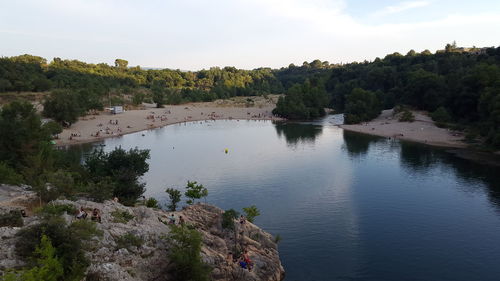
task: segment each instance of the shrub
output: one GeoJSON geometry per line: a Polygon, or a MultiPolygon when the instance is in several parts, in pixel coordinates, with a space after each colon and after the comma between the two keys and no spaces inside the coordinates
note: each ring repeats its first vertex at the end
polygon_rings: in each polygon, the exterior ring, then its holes
{"type": "Polygon", "coordinates": [[[192,181],[188,181],[187,184],[186,189],[185,196],[191,199],[186,200],[187,204],[193,204],[196,199],[199,199],[208,196],[208,190],[201,184],[198,185],[196,181],[190,182],[192,181]]]}
{"type": "Polygon", "coordinates": [[[24,223],[23,222],[22,216],[20,211],[11,211],[10,213],[2,214],[0,214],[0,227],[22,227],[24,223]]]}
{"type": "Polygon", "coordinates": [[[73,205],[69,204],[57,204],[49,203],[41,208],[39,211],[41,214],[50,215],[60,216],[66,212],[66,213],[71,215],[76,213],[78,210],[73,205]]]}
{"type": "Polygon", "coordinates": [[[96,182],[89,182],[85,188],[86,193],[87,193],[89,198],[96,202],[102,202],[105,200],[110,199],[113,197],[113,193],[115,186],[110,177],[106,177],[96,182]]]}
{"type": "Polygon", "coordinates": [[[277,245],[282,239],[282,238],[280,234],[278,234],[274,237],[274,241],[277,245]]]}
{"type": "Polygon", "coordinates": [[[415,121],[415,117],[412,112],[408,110],[404,110],[400,117],[399,118],[399,122],[413,122],[415,121]]]}
{"type": "Polygon", "coordinates": [[[235,226],[234,225],[234,220],[239,217],[239,212],[238,212],[233,209],[228,209],[230,210],[226,210],[222,215],[222,227],[226,229],[229,229],[234,230],[235,226]]]}
{"type": "Polygon", "coordinates": [[[177,205],[180,202],[181,198],[181,192],[172,188],[168,188],[167,187],[166,192],[169,196],[170,200],[170,204],[167,206],[170,211],[176,211],[177,205]]]}
{"type": "Polygon", "coordinates": [[[50,281],[55,281],[59,280],[63,277],[64,271],[63,267],[60,261],[56,255],[56,250],[53,246],[50,240],[46,235],[42,235],[40,243],[36,248],[33,254],[34,257],[36,257],[36,261],[35,266],[30,269],[8,274],[1,280],[7,281],[11,280],[24,281],[33,281],[37,280],[50,281]]]}
{"type": "Polygon", "coordinates": [[[23,179],[23,177],[17,173],[15,173],[17,172],[6,164],[7,163],[0,162],[0,183],[15,185],[18,185],[22,183],[23,179]]]}
{"type": "Polygon", "coordinates": [[[201,234],[196,230],[185,227],[171,225],[169,235],[167,238],[172,245],[169,251],[169,257],[173,265],[170,269],[170,272],[175,280],[207,281],[210,280],[210,276],[211,268],[203,262],[200,255],[202,238],[201,234]]]}
{"type": "Polygon", "coordinates": [[[86,268],[90,264],[83,251],[84,245],[88,244],[88,240],[95,235],[99,235],[96,229],[92,227],[93,222],[83,222],[79,221],[68,226],[62,217],[51,216],[46,218],[39,224],[28,227],[19,231],[17,235],[19,238],[16,244],[16,253],[32,266],[37,265],[32,262],[37,256],[36,248],[41,242],[41,238],[44,234],[49,238],[56,251],[56,255],[60,261],[63,268],[64,276],[58,280],[80,280],[84,277],[86,268]]]}
{"type": "Polygon", "coordinates": [[[118,223],[122,223],[126,224],[127,223],[131,220],[134,219],[134,215],[131,214],[127,211],[114,210],[111,214],[114,219],[113,218],[113,222],[118,223]]]}
{"type": "Polygon", "coordinates": [[[433,120],[433,121],[441,123],[448,123],[452,121],[452,119],[450,115],[447,110],[443,107],[440,107],[430,114],[430,116],[433,120]]]}
{"type": "Polygon", "coordinates": [[[134,247],[138,248],[142,246],[144,242],[145,241],[141,238],[131,233],[126,233],[116,239],[116,243],[117,245],[116,250],[123,248],[127,249],[127,250],[131,251],[132,247],[134,247]]]}
{"type": "Polygon", "coordinates": [[[251,205],[253,206],[243,208],[243,210],[245,214],[248,221],[252,223],[254,222],[254,218],[260,215],[260,213],[256,206],[255,205],[251,205]]]}
{"type": "Polygon", "coordinates": [[[152,197],[146,200],[146,207],[150,208],[154,208],[158,209],[159,208],[158,201],[154,198],[152,197]]]}

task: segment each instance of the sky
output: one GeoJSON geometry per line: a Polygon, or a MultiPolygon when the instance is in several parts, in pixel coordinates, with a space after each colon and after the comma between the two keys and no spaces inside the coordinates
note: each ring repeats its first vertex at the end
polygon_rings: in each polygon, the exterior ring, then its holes
{"type": "Polygon", "coordinates": [[[207,69],[213,66],[233,66],[244,69],[263,67],[279,68],[293,63],[297,65],[316,59],[333,63],[343,63],[366,60],[370,61],[394,52],[405,54],[412,48],[418,52],[428,49],[433,52],[454,41],[460,46],[500,46],[500,0],[410,0],[406,1],[388,0],[135,0],[0,0],[0,56],[13,56],[27,53],[48,58],[77,59],[85,62],[113,64],[116,58],[127,59],[132,66],[194,70],[207,69]]]}

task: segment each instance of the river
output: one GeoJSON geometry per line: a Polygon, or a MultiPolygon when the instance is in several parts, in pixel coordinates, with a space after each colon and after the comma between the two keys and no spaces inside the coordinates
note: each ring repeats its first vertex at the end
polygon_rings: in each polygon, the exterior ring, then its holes
{"type": "MultiPolygon", "coordinates": [[[[164,204],[168,198],[164,191],[168,186],[183,190],[187,180],[196,180],[210,190],[206,201],[225,209],[257,205],[262,215],[256,218],[256,224],[274,235],[280,234],[279,253],[286,271],[286,281],[329,280],[427,280],[480,281],[500,280],[500,169],[457,158],[443,149],[343,131],[332,124],[338,122],[337,116],[331,116],[323,120],[310,123],[273,123],[269,121],[248,121],[226,120],[171,125],[164,128],[131,134],[97,143],[108,151],[119,145],[126,149],[137,147],[151,150],[150,170],[143,178],[147,188],[146,196],[158,198],[164,204]]],[[[82,145],[71,148],[87,152],[92,146],[82,145]]]]}

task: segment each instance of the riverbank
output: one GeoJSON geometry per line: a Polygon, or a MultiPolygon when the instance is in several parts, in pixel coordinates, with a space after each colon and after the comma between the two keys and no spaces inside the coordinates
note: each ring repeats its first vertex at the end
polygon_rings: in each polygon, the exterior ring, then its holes
{"type": "Polygon", "coordinates": [[[270,96],[269,98],[257,97],[248,98],[244,97],[234,98],[230,100],[218,100],[213,102],[193,103],[178,105],[169,105],[162,108],[156,108],[149,104],[144,106],[144,109],[128,110],[120,114],[113,115],[105,112],[101,112],[97,115],[89,115],[81,118],[69,128],[63,130],[56,142],[58,146],[68,145],[98,141],[106,138],[119,136],[140,131],[156,128],[179,123],[198,121],[227,119],[246,120],[283,120],[272,115],[272,111],[275,107],[278,96],[270,96]],[[253,100],[250,102],[246,99],[253,100]]]}
{"type": "Polygon", "coordinates": [[[410,141],[422,143],[435,146],[458,148],[466,148],[467,144],[463,142],[463,134],[459,132],[455,132],[448,129],[437,127],[429,116],[425,115],[423,112],[413,111],[415,118],[415,122],[400,122],[397,117],[393,116],[393,109],[385,110],[374,120],[360,124],[350,125],[342,125],[338,126],[345,130],[374,135],[410,141]]]}

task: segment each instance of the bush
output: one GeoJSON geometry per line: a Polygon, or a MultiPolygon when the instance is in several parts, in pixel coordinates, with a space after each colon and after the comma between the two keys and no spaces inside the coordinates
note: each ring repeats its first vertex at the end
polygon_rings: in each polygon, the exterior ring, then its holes
{"type": "Polygon", "coordinates": [[[22,227],[24,223],[23,222],[22,216],[20,211],[11,211],[10,213],[2,214],[0,214],[0,227],[22,227]]]}
{"type": "Polygon", "coordinates": [[[7,163],[0,162],[0,183],[15,185],[20,185],[23,181],[23,177],[17,173],[15,173],[17,172],[6,164],[7,163]]]}
{"type": "Polygon", "coordinates": [[[159,208],[158,201],[154,198],[152,197],[146,200],[146,207],[150,208],[154,208],[158,209],[159,208]]]}
{"type": "Polygon", "coordinates": [[[96,182],[89,182],[85,188],[86,193],[87,193],[89,198],[96,202],[102,202],[109,199],[113,198],[113,193],[115,186],[110,177],[106,177],[96,182]]]}
{"type": "Polygon", "coordinates": [[[131,220],[134,219],[134,215],[131,214],[127,211],[114,210],[111,214],[114,219],[113,218],[113,222],[118,223],[122,223],[126,224],[127,223],[131,220]]]}
{"type": "Polygon", "coordinates": [[[191,198],[186,201],[187,204],[193,204],[196,199],[200,199],[204,197],[208,196],[208,190],[201,184],[198,185],[196,181],[190,182],[192,181],[188,181],[187,184],[186,189],[185,196],[189,198],[191,198]]]}
{"type": "Polygon", "coordinates": [[[167,187],[166,192],[169,196],[170,200],[170,204],[167,206],[170,211],[176,211],[177,205],[180,202],[181,198],[181,192],[172,188],[168,188],[167,187]]]}
{"type": "Polygon", "coordinates": [[[230,210],[226,210],[222,215],[222,227],[226,229],[229,229],[234,230],[235,226],[234,225],[234,220],[239,217],[239,212],[238,212],[233,209],[228,209],[230,210]]]}
{"type": "Polygon", "coordinates": [[[99,235],[95,227],[94,223],[87,221],[78,221],[68,226],[63,218],[54,216],[46,218],[39,224],[28,227],[19,231],[17,235],[19,238],[16,244],[16,253],[32,266],[37,265],[32,261],[37,258],[36,248],[41,242],[41,238],[44,234],[49,238],[56,250],[56,255],[61,263],[64,273],[63,277],[57,280],[80,280],[84,277],[86,269],[90,263],[85,256],[84,250],[84,245],[88,245],[88,240],[95,235],[99,235]]]}
{"type": "Polygon", "coordinates": [[[39,211],[42,214],[59,216],[65,213],[72,215],[76,213],[78,210],[73,205],[67,204],[57,204],[49,203],[41,208],[39,211]]]}
{"type": "Polygon", "coordinates": [[[170,269],[170,272],[175,280],[206,281],[210,280],[210,276],[211,268],[203,262],[200,255],[202,238],[201,234],[196,230],[185,227],[171,225],[168,240],[172,245],[169,251],[169,258],[173,265],[170,269]]]}
{"type": "Polygon", "coordinates": [[[254,218],[260,215],[260,213],[256,206],[255,205],[251,205],[253,206],[243,208],[243,210],[245,214],[248,221],[252,223],[254,222],[254,218]]]}
{"type": "Polygon", "coordinates": [[[399,118],[399,122],[413,122],[415,121],[415,117],[412,112],[408,110],[404,110],[400,117],[399,118]]]}
{"type": "Polygon", "coordinates": [[[132,247],[134,247],[138,248],[142,246],[144,242],[145,241],[141,238],[131,233],[128,233],[121,236],[116,239],[116,243],[117,245],[116,250],[124,248],[130,251],[131,251],[132,247]]]}
{"type": "Polygon", "coordinates": [[[430,114],[430,116],[433,121],[441,123],[448,123],[452,121],[452,119],[450,115],[447,110],[444,107],[440,107],[430,114]]]}

